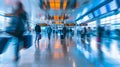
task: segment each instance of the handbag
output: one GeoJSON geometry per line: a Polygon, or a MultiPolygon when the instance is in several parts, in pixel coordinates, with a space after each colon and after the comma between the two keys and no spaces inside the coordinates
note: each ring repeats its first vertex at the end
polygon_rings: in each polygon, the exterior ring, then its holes
{"type": "Polygon", "coordinates": [[[40,33],[38,39],[40,40],[42,37],[40,33]]]}

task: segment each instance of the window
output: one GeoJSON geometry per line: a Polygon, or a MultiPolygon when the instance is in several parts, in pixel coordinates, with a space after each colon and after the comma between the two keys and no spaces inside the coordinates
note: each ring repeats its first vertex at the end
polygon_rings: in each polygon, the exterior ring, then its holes
{"type": "Polygon", "coordinates": [[[113,20],[115,19],[111,20],[111,24],[115,24],[115,20],[113,20]]]}
{"type": "Polygon", "coordinates": [[[107,16],[106,21],[110,21],[110,19],[112,18],[108,17],[107,16]]]}
{"type": "Polygon", "coordinates": [[[110,19],[115,19],[117,17],[114,15],[110,17],[112,18],[110,19]]]}
{"type": "Polygon", "coordinates": [[[120,18],[117,18],[116,21],[118,23],[120,23],[120,18]]]}
{"type": "Polygon", "coordinates": [[[118,14],[117,13],[116,18],[120,18],[120,14],[118,14]]]}

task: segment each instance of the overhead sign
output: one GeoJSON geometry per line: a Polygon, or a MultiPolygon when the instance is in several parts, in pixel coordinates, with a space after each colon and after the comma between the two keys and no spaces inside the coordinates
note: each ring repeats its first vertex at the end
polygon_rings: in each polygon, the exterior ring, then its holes
{"type": "Polygon", "coordinates": [[[87,26],[87,24],[83,23],[81,24],[79,25],[81,26],[87,26]]]}
{"type": "Polygon", "coordinates": [[[99,9],[95,11],[94,12],[95,17],[96,17],[100,15],[101,15],[100,9],[99,9]]]}
{"type": "Polygon", "coordinates": [[[93,13],[89,13],[91,14],[88,14],[88,16],[90,19],[94,18],[93,13]]]}
{"type": "Polygon", "coordinates": [[[106,6],[102,6],[100,9],[101,14],[103,14],[107,13],[107,9],[106,6]]]}
{"type": "Polygon", "coordinates": [[[111,11],[119,8],[118,7],[116,0],[113,0],[113,1],[109,3],[109,6],[111,11]]]}

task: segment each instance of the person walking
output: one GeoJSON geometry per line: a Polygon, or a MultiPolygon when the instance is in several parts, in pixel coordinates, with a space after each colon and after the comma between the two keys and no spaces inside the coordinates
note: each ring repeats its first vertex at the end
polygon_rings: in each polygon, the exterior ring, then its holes
{"type": "Polygon", "coordinates": [[[26,29],[26,25],[29,27],[28,19],[26,11],[24,9],[23,4],[19,1],[18,1],[14,4],[16,4],[16,8],[13,8],[13,13],[4,15],[11,18],[10,26],[6,28],[6,32],[11,35],[17,38],[18,40],[16,45],[15,43],[15,56],[14,60],[17,61],[19,60],[20,56],[19,57],[19,52],[21,44],[21,41],[23,41],[23,36],[24,32],[28,29],[26,29]]]}
{"type": "Polygon", "coordinates": [[[41,34],[40,35],[41,31],[41,28],[39,24],[36,24],[35,29],[36,34],[35,43],[36,45],[36,41],[39,46],[39,41],[41,34]]]}
{"type": "Polygon", "coordinates": [[[48,38],[50,41],[51,35],[52,30],[50,26],[49,26],[47,30],[48,34],[48,38]]]}

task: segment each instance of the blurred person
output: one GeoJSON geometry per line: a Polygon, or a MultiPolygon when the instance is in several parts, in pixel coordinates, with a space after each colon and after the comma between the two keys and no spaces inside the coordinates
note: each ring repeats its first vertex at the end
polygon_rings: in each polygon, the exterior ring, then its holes
{"type": "Polygon", "coordinates": [[[48,44],[48,50],[50,50],[50,45],[51,43],[50,42],[52,30],[51,26],[48,26],[47,32],[48,34],[49,43],[48,44]]]}
{"type": "Polygon", "coordinates": [[[66,36],[67,31],[66,33],[67,30],[65,26],[64,25],[62,32],[63,34],[61,36],[61,46],[62,44],[64,54],[66,54],[67,50],[66,52],[66,46],[67,48],[66,43],[66,38],[65,40],[66,36]]]}
{"type": "Polygon", "coordinates": [[[104,32],[104,28],[99,25],[97,29],[97,41],[100,42],[102,41],[102,39],[104,32]]]}
{"type": "Polygon", "coordinates": [[[109,27],[106,29],[106,36],[109,38],[111,34],[109,33],[111,33],[109,27]]]}
{"type": "Polygon", "coordinates": [[[60,37],[61,39],[65,39],[66,34],[66,30],[65,25],[62,30],[62,33],[60,33],[60,37]]]}
{"type": "Polygon", "coordinates": [[[99,66],[102,65],[103,60],[104,60],[103,56],[102,47],[102,39],[104,32],[104,28],[102,26],[98,25],[97,30],[97,44],[98,56],[98,60],[100,64],[99,66]]]}
{"type": "Polygon", "coordinates": [[[35,29],[36,34],[35,43],[36,45],[36,40],[38,45],[39,45],[39,37],[41,36],[40,32],[41,34],[41,28],[39,24],[36,24],[35,29]]]}
{"type": "Polygon", "coordinates": [[[87,41],[90,42],[91,35],[92,31],[90,27],[88,27],[86,37],[87,35],[87,41]]]}
{"type": "Polygon", "coordinates": [[[18,39],[18,41],[15,47],[15,56],[14,60],[16,61],[20,58],[19,53],[20,48],[21,44],[20,44],[22,40],[23,42],[23,33],[27,30],[28,30],[29,27],[27,14],[23,7],[23,4],[22,3],[18,1],[17,3],[16,1],[16,8],[13,8],[13,13],[9,14],[6,14],[7,17],[11,17],[11,20],[10,25],[11,26],[7,27],[7,31],[5,31],[18,39]],[[25,24],[26,25],[28,26],[26,30],[25,24]]]}
{"type": "Polygon", "coordinates": [[[87,28],[86,37],[86,42],[87,40],[86,46],[86,48],[90,53],[91,51],[90,43],[91,39],[91,35],[92,31],[90,27],[87,28]]]}
{"type": "Polygon", "coordinates": [[[66,36],[67,30],[65,26],[63,28],[63,40],[66,36]]]}
{"type": "Polygon", "coordinates": [[[52,30],[50,26],[49,26],[47,30],[48,36],[49,41],[50,39],[52,30]]]}
{"type": "Polygon", "coordinates": [[[86,36],[87,30],[85,26],[81,31],[80,34],[81,32],[81,39],[82,43],[85,43],[86,36]]]}
{"type": "Polygon", "coordinates": [[[103,56],[102,47],[101,49],[102,45],[102,39],[104,32],[104,28],[102,26],[98,25],[97,30],[97,43],[98,55],[99,62],[102,62],[103,60],[103,56]]]}

